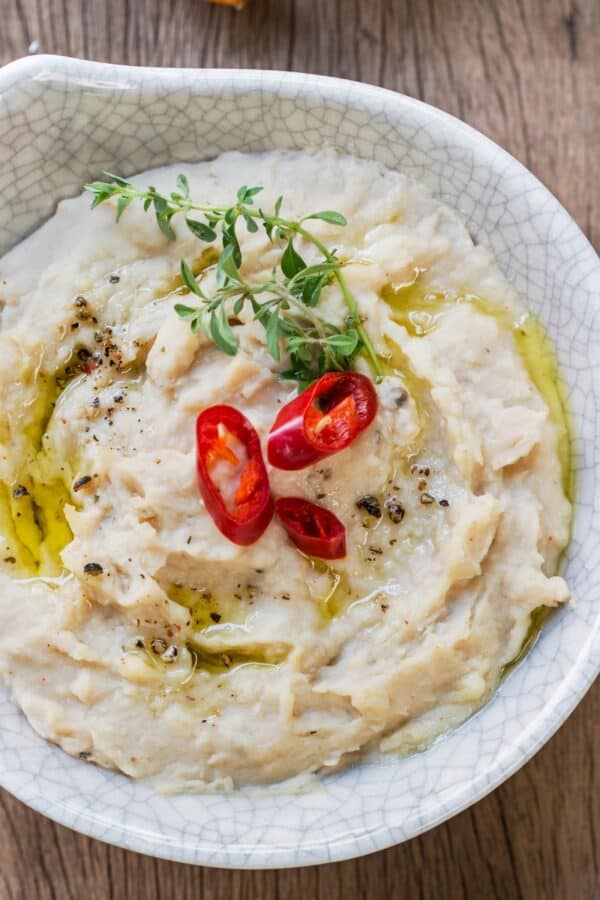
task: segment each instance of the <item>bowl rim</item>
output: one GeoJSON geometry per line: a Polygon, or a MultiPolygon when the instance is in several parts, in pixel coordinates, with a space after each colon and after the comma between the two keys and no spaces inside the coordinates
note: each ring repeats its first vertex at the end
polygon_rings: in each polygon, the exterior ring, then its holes
{"type": "MultiPolygon", "coordinates": [[[[460,788],[449,805],[439,804],[437,814],[427,816],[407,835],[398,824],[387,824],[355,832],[332,843],[324,841],[303,851],[301,862],[290,845],[279,851],[270,846],[263,854],[258,848],[236,853],[224,848],[216,849],[214,844],[195,853],[187,843],[175,847],[120,823],[99,821],[94,817],[78,817],[75,823],[62,806],[45,800],[30,783],[13,780],[6,772],[0,771],[0,786],[38,812],[61,824],[104,842],[160,858],[215,867],[254,869],[304,866],[345,860],[385,849],[435,827],[483,798],[515,773],[552,737],[582,699],[600,672],[600,643],[592,641],[600,629],[600,614],[589,639],[578,655],[575,683],[569,680],[567,699],[565,685],[555,691],[552,701],[538,718],[537,728],[527,735],[527,746],[515,745],[501,763],[497,760],[489,765],[484,775],[460,788]]],[[[87,80],[101,75],[102,88],[118,87],[133,76],[141,86],[161,80],[176,84],[178,80],[200,78],[208,87],[226,82],[229,88],[247,90],[255,79],[264,90],[296,89],[295,97],[318,87],[322,100],[331,101],[341,98],[368,105],[375,97],[413,110],[419,115],[453,130],[467,143],[476,144],[478,152],[488,154],[536,187],[546,207],[568,222],[582,249],[586,247],[594,263],[592,270],[600,274],[598,257],[588,238],[546,186],[518,160],[481,132],[448,113],[422,101],[380,86],[332,76],[274,70],[231,68],[155,67],[114,64],[51,54],[43,54],[17,59],[0,68],[0,103],[6,90],[15,84],[48,74],[81,78],[82,90],[87,80]]]]}

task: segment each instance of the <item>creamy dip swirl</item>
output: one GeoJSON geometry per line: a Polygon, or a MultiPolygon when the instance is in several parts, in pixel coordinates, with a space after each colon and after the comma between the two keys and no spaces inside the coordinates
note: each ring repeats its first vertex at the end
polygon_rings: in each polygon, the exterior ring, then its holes
{"type": "MultiPolygon", "coordinates": [[[[529,326],[517,299],[486,248],[476,246],[455,214],[406,177],[361,160],[320,152],[224,154],[213,162],[159,169],[133,180],[169,192],[180,170],[188,177],[193,197],[228,205],[240,184],[262,184],[261,205],[270,208],[281,193],[290,218],[315,209],[337,209],[349,220],[344,229],[316,221],[313,230],[346,261],[345,275],[387,375],[378,386],[379,410],[373,425],[345,451],[298,472],[270,471],[274,494],[304,497],[331,509],[346,526],[348,556],[330,564],[306,558],[295,549],[276,519],[257,543],[244,548],[225,540],[204,508],[196,484],[194,420],[213,403],[232,403],[248,417],[264,441],[276,412],[294,393],[266,349],[264,328],[243,311],[234,327],[241,349],[230,359],[173,313],[181,297],[179,259],[194,260],[211,289],[211,254],[174,218],[177,242],[167,240],[141,206],[133,203],[116,225],[114,202],[89,212],[89,196],[63,201],[50,221],[0,260],[0,672],[34,729],[72,754],[177,788],[275,782],[303,773],[328,771],[367,750],[413,751],[463,720],[485,702],[528,635],[532,612],[567,601],[568,587],[555,570],[568,538],[570,513],[559,456],[565,427],[535,386],[516,339],[529,326]]],[[[240,231],[245,274],[250,280],[269,272],[278,254],[263,232],[240,231]]],[[[342,323],[347,312],[335,283],[323,292],[321,303],[330,321],[342,323]]],[[[314,259],[314,248],[299,243],[306,260],[314,259]]],[[[362,357],[356,368],[371,374],[362,357]]]]}

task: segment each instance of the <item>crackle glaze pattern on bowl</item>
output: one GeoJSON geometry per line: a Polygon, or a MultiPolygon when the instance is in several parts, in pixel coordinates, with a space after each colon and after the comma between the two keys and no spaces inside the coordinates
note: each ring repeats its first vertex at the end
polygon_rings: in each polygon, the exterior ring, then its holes
{"type": "Polygon", "coordinates": [[[490,703],[467,723],[420,754],[407,758],[364,763],[327,778],[303,794],[237,792],[231,795],[160,796],[144,785],[71,758],[36,735],[3,691],[0,695],[0,783],[24,802],[61,823],[105,841],[161,857],[206,865],[253,868],[304,865],[348,858],[392,845],[426,830],[476,801],[514,772],[552,735],[587,690],[599,669],[600,497],[598,480],[600,409],[600,265],[596,254],[564,209],[528,171],[489,140],[450,116],[409,98],[370,86],[316,76],[253,71],[137,69],[51,57],[38,57],[13,63],[0,72],[0,252],[4,252],[51,214],[58,199],[78,193],[85,182],[109,169],[126,175],[162,164],[210,158],[225,150],[292,149],[324,144],[397,168],[424,182],[463,217],[478,240],[490,244],[503,269],[547,327],[556,346],[570,393],[576,439],[573,456],[579,496],[565,571],[576,603],[553,616],[526,659],[512,671],[490,703]]]}

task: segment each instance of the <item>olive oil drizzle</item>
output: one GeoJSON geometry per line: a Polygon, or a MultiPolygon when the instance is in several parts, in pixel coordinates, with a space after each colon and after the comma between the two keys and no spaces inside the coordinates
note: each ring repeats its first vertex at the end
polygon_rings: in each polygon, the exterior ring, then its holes
{"type": "MultiPolygon", "coordinates": [[[[422,282],[423,271],[416,269],[412,280],[400,286],[385,285],[381,295],[391,308],[393,320],[402,325],[411,337],[422,337],[435,329],[446,312],[459,303],[470,303],[479,312],[493,317],[512,334],[516,348],[530,377],[548,408],[551,420],[558,426],[559,434],[557,450],[561,466],[563,490],[568,500],[573,503],[575,493],[575,482],[571,456],[572,433],[566,386],[561,376],[554,349],[545,329],[536,317],[528,312],[515,319],[511,310],[491,303],[474,294],[468,293],[461,294],[427,289],[422,282]]],[[[521,661],[535,642],[543,625],[555,610],[548,607],[539,607],[532,612],[528,630],[517,656],[501,670],[500,681],[521,661]]],[[[410,371],[400,360],[399,372],[410,371]]]]}
{"type": "MultiPolygon", "coordinates": [[[[46,448],[44,438],[60,395],[82,372],[82,367],[76,364],[76,351],[56,374],[37,374],[38,395],[26,411],[22,429],[28,444],[27,460],[13,483],[0,482],[0,534],[5,545],[0,552],[5,561],[14,560],[17,571],[40,577],[51,577],[62,574],[61,552],[73,537],[64,512],[65,505],[75,503],[64,469],[46,448]]],[[[486,302],[476,295],[424,290],[421,281],[421,272],[417,271],[413,281],[395,288],[388,284],[381,295],[393,310],[393,318],[415,338],[430,333],[449,309],[458,303],[471,303],[478,311],[495,318],[511,331],[518,351],[532,380],[548,406],[552,419],[561,429],[559,449],[566,496],[572,499],[574,490],[569,448],[569,420],[566,403],[566,393],[551,344],[542,325],[529,313],[514,321],[509,311],[486,302]]],[[[245,603],[237,603],[233,598],[216,600],[209,591],[178,584],[167,587],[169,599],[191,610],[194,630],[198,632],[228,624],[243,624],[245,603]]],[[[196,670],[221,674],[241,665],[253,664],[274,666],[284,661],[290,651],[286,645],[246,647],[214,652],[193,639],[187,643],[196,670]]],[[[356,600],[346,575],[321,560],[306,559],[313,570],[330,577],[330,588],[316,600],[324,624],[340,615],[356,600]]],[[[427,414],[423,384],[415,378],[398,348],[390,343],[390,355],[381,361],[387,374],[401,378],[416,403],[421,427],[426,424],[427,414]]],[[[534,642],[541,627],[551,613],[546,607],[532,612],[530,627],[519,654],[503,669],[502,678],[520,661],[534,642]]],[[[167,291],[159,300],[187,292],[179,275],[166,285],[167,291]]],[[[195,275],[215,264],[209,247],[195,263],[193,269],[195,275]]]]}
{"type": "Polygon", "coordinates": [[[316,599],[323,622],[329,622],[344,612],[357,598],[353,593],[347,575],[331,566],[323,560],[300,553],[312,570],[321,575],[327,576],[329,580],[329,587],[320,595],[316,599]]]}
{"type": "Polygon", "coordinates": [[[516,656],[508,663],[504,665],[500,673],[499,681],[501,682],[523,659],[536,642],[540,632],[543,626],[556,610],[551,607],[542,606],[533,610],[530,617],[530,621],[528,629],[522,644],[516,656]]]}
{"type": "MultiPolygon", "coordinates": [[[[190,290],[185,284],[180,273],[165,279],[161,286],[161,294],[155,298],[154,302],[156,303],[180,296],[189,294],[190,290]]],[[[219,255],[215,247],[206,247],[201,254],[190,263],[190,268],[195,277],[211,268],[215,268],[219,255]]]]}
{"type": "Polygon", "coordinates": [[[411,337],[422,337],[434,330],[447,312],[458,304],[469,303],[479,312],[495,318],[503,328],[511,333],[517,350],[530,377],[547,406],[552,420],[560,430],[558,450],[561,466],[565,494],[569,500],[573,500],[575,487],[571,462],[570,442],[571,426],[567,400],[567,390],[561,376],[553,347],[543,326],[532,313],[527,312],[515,319],[511,310],[489,302],[475,294],[467,292],[461,293],[429,289],[423,284],[422,277],[425,272],[417,269],[412,280],[399,286],[386,285],[381,292],[382,299],[391,307],[393,320],[403,326],[411,337]]]}

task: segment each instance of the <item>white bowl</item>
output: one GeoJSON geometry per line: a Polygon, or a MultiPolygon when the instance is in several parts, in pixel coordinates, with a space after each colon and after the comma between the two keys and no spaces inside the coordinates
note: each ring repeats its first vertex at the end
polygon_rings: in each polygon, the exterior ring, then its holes
{"type": "Polygon", "coordinates": [[[550,331],[570,390],[576,445],[574,454],[579,496],[565,571],[575,604],[558,612],[544,628],[534,648],[506,679],[490,702],[464,725],[412,758],[356,765],[301,795],[278,793],[164,797],[152,793],[145,785],[71,758],[36,735],[4,693],[0,695],[0,783],[22,801],[63,824],[100,839],[149,854],[204,865],[253,868],[303,865],[343,859],[384,848],[428,829],[475,802],[522,766],[558,728],[591,684],[599,669],[600,495],[598,443],[600,380],[600,263],[589,243],[559,203],[526,169],[485,137],[448,115],[409,98],[371,86],[317,76],[254,71],[139,69],[50,57],[19,60],[0,71],[0,253],[50,216],[58,199],[78,193],[85,182],[107,170],[126,175],[169,162],[210,158],[225,150],[289,149],[324,143],[401,170],[429,185],[438,197],[460,212],[476,238],[491,245],[505,273],[550,331]]]}

